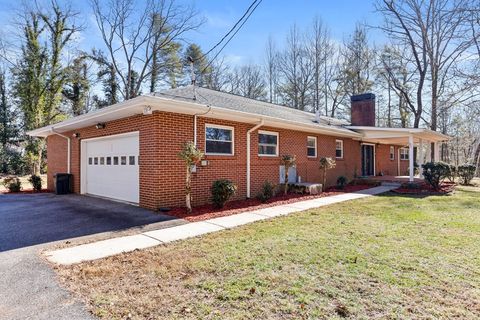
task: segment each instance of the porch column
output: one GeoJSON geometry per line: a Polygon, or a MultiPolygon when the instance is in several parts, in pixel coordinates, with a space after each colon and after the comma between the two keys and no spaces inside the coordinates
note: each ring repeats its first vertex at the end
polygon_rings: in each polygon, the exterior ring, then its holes
{"type": "Polygon", "coordinates": [[[436,162],[440,161],[439,143],[438,142],[434,142],[434,162],[436,162]]]}
{"type": "Polygon", "coordinates": [[[410,182],[414,182],[414,143],[413,136],[411,135],[409,135],[409,180],[410,182]]]}
{"type": "Polygon", "coordinates": [[[422,175],[423,169],[422,171],[422,166],[424,162],[424,148],[423,139],[419,139],[418,152],[418,161],[420,176],[421,177],[423,178],[423,173],[422,175]]]}

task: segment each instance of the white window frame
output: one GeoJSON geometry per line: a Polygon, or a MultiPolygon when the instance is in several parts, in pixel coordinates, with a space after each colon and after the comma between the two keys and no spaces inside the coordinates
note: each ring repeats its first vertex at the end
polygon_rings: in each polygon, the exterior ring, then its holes
{"type": "Polygon", "coordinates": [[[343,159],[344,157],[344,141],[339,139],[336,139],[335,142],[335,155],[336,159],[343,159]],[[337,143],[340,142],[341,146],[341,157],[337,157],[336,153],[337,149],[337,143]]]}
{"type": "Polygon", "coordinates": [[[317,137],[313,136],[307,136],[307,157],[310,158],[317,158],[317,137]],[[311,148],[308,144],[308,141],[311,139],[313,139],[315,142],[314,146],[315,154],[314,156],[309,156],[308,153],[308,149],[311,148]]]}
{"type": "MultiPolygon", "coordinates": [[[[279,153],[279,142],[280,144],[279,137],[279,133],[277,132],[260,130],[258,131],[258,135],[263,134],[276,136],[277,137],[276,152],[275,154],[260,154],[257,149],[258,155],[258,156],[265,157],[278,157],[279,153]]],[[[262,144],[258,142],[258,138],[257,141],[257,148],[258,150],[258,146],[263,145],[270,146],[274,146],[271,144],[262,144]]]]}
{"type": "MultiPolygon", "coordinates": [[[[234,142],[235,138],[235,134],[234,127],[214,124],[205,124],[204,136],[205,140],[205,144],[204,148],[205,152],[206,155],[223,156],[233,156],[235,153],[235,144],[234,142]],[[211,153],[207,152],[207,132],[207,128],[223,129],[227,130],[231,130],[232,134],[231,140],[232,146],[231,153],[211,153]]],[[[229,141],[219,140],[214,140],[208,139],[210,141],[216,141],[227,142],[229,141]]]]}
{"type": "Polygon", "coordinates": [[[391,161],[395,160],[395,148],[394,146],[390,146],[390,153],[389,157],[391,161]]]}
{"type": "Polygon", "coordinates": [[[407,147],[401,147],[403,148],[399,148],[399,159],[402,161],[409,161],[409,148],[407,147]],[[402,152],[405,151],[405,154],[402,152]],[[406,157],[402,157],[402,155],[404,156],[406,157]]]}

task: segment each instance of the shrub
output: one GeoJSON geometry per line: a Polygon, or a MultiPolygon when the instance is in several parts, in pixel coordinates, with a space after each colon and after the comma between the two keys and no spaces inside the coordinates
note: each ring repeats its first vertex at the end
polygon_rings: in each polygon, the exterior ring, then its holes
{"type": "Polygon", "coordinates": [[[346,177],[344,176],[339,176],[337,179],[337,188],[340,189],[344,189],[348,181],[346,177]]]}
{"type": "Polygon", "coordinates": [[[42,181],[40,176],[36,175],[31,175],[28,181],[32,184],[33,188],[33,190],[38,192],[41,191],[42,187],[42,181]]]}
{"type": "Polygon", "coordinates": [[[271,183],[269,181],[265,181],[263,185],[262,186],[262,191],[257,195],[257,199],[258,199],[262,202],[266,202],[270,199],[275,195],[275,186],[271,183]]]}
{"type": "Polygon", "coordinates": [[[229,199],[236,193],[237,187],[232,181],[223,179],[221,180],[216,180],[213,184],[211,189],[212,195],[212,200],[214,204],[217,208],[222,208],[229,199]]]}
{"type": "Polygon", "coordinates": [[[9,191],[10,192],[20,192],[22,188],[20,179],[18,177],[12,176],[13,177],[8,177],[4,178],[3,184],[9,191]]]}
{"type": "Polygon", "coordinates": [[[461,178],[462,180],[462,184],[466,185],[470,184],[475,175],[476,168],[475,165],[467,164],[465,164],[458,167],[458,174],[461,178]]]}
{"type": "Polygon", "coordinates": [[[447,177],[446,177],[450,182],[454,183],[457,176],[457,169],[455,165],[450,165],[448,166],[447,177]]]}
{"type": "Polygon", "coordinates": [[[449,165],[445,163],[441,162],[429,162],[422,165],[423,171],[423,175],[426,182],[431,185],[434,190],[438,190],[442,181],[447,177],[449,170],[449,165]]]}

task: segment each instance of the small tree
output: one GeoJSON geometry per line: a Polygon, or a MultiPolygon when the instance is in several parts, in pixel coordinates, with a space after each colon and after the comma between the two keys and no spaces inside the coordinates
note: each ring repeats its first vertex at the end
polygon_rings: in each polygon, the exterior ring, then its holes
{"type": "Polygon", "coordinates": [[[326,183],[326,178],[327,170],[329,170],[333,168],[335,168],[336,164],[335,160],[333,158],[329,157],[321,157],[319,163],[320,161],[320,168],[322,171],[323,179],[322,190],[325,191],[326,183]]]}
{"type": "Polygon", "coordinates": [[[465,164],[458,167],[458,172],[459,178],[460,176],[462,180],[462,184],[466,185],[470,184],[471,180],[473,179],[475,175],[476,167],[477,166],[469,164],[465,164]]]}
{"type": "Polygon", "coordinates": [[[284,178],[284,194],[287,194],[288,192],[288,170],[296,164],[296,156],[294,155],[283,155],[281,158],[281,164],[285,167],[284,178]]]}
{"type": "Polygon", "coordinates": [[[185,162],[186,170],[186,184],[185,188],[186,196],[186,205],[188,213],[192,213],[191,200],[191,185],[192,167],[200,162],[204,156],[203,152],[197,148],[193,142],[189,141],[184,144],[182,150],[178,156],[185,162]]]}

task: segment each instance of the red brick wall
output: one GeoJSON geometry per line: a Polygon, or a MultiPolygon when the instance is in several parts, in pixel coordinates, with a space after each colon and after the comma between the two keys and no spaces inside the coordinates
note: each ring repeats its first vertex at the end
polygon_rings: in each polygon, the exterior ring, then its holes
{"type": "Polygon", "coordinates": [[[53,176],[57,173],[67,173],[67,140],[60,136],[56,135],[52,135],[47,137],[47,189],[54,190],[54,183],[53,176]]]}
{"type": "MultiPolygon", "coordinates": [[[[183,143],[193,139],[193,116],[155,111],[153,115],[139,115],[106,123],[105,129],[97,129],[93,126],[66,133],[70,137],[75,132],[81,133],[79,138],[72,138],[72,173],[74,177],[74,192],[80,192],[80,156],[81,140],[90,138],[136,131],[140,131],[140,206],[152,209],[163,207],[179,206],[184,205],[185,165],[178,157],[183,143]]],[[[322,182],[321,173],[319,169],[319,158],[324,156],[335,157],[335,139],[344,140],[344,159],[337,159],[336,168],[327,172],[327,185],[334,185],[338,176],[343,175],[350,180],[361,171],[360,142],[345,138],[336,138],[332,136],[314,135],[310,133],[265,127],[259,129],[279,132],[279,157],[258,157],[258,132],[253,132],[251,136],[251,195],[255,196],[261,189],[262,184],[267,180],[273,183],[279,183],[279,174],[280,156],[287,154],[297,155],[297,175],[301,176],[303,181],[314,182],[322,182]],[[307,136],[317,136],[317,158],[307,158],[307,136]]],[[[197,141],[200,149],[204,150],[205,123],[234,126],[234,156],[214,156],[208,155],[204,158],[209,162],[207,166],[198,166],[192,180],[193,194],[193,204],[198,205],[210,201],[210,185],[217,179],[230,179],[238,185],[237,199],[246,198],[246,133],[254,125],[199,117],[197,141]]],[[[48,185],[52,187],[52,174],[66,171],[66,140],[57,136],[49,136],[48,141],[48,185]]],[[[396,166],[389,161],[389,146],[377,147],[377,170],[393,170],[396,166]]]]}

